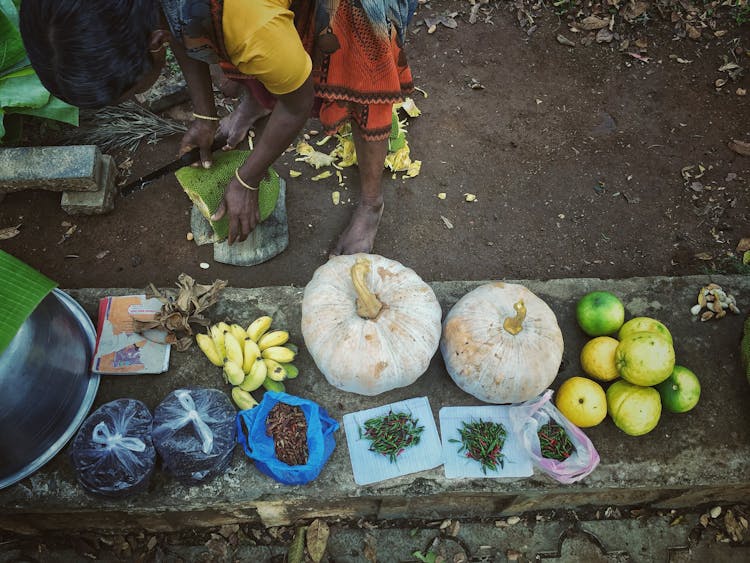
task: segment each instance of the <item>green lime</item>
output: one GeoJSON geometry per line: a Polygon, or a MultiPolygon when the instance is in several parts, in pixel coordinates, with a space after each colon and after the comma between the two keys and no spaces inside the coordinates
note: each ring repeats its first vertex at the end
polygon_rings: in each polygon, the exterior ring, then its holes
{"type": "Polygon", "coordinates": [[[695,373],[683,366],[675,365],[671,375],[664,381],[654,387],[659,391],[663,405],[668,410],[675,413],[683,413],[688,411],[696,406],[700,398],[701,388],[699,380],[695,373]]]}
{"type": "Polygon", "coordinates": [[[614,334],[623,325],[625,313],[624,306],[617,296],[607,291],[596,291],[587,294],[579,300],[576,306],[576,317],[579,325],[586,334],[593,337],[614,334]]]}

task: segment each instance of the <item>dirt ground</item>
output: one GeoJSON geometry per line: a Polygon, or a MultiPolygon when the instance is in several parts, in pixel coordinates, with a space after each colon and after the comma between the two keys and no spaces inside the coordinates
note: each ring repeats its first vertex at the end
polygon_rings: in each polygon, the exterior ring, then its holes
{"type": "MultiPolygon", "coordinates": [[[[736,70],[720,70],[728,61],[749,67],[747,25],[728,27],[725,36],[705,28],[700,40],[676,39],[669,22],[627,29],[632,43],[580,43],[586,34],[576,34],[549,9],[535,17],[533,32],[519,25],[511,4],[485,4],[476,23],[469,23],[470,3],[440,0],[421,6],[408,33],[407,50],[417,86],[427,93],[413,96],[423,115],[410,120],[408,135],[413,158],[423,161],[421,175],[411,179],[385,177],[385,212],[373,251],[409,265],[427,281],[459,279],[543,279],[573,277],[623,277],[747,271],[736,249],[739,239],[750,236],[750,158],[729,149],[730,140],[750,141],[749,78],[736,70]],[[423,19],[455,12],[456,28],[439,24],[432,34],[423,19]],[[575,43],[573,47],[559,42],[558,33],[575,43]],[[465,194],[475,194],[477,201],[467,202],[465,194]]],[[[19,236],[0,242],[0,247],[29,263],[68,288],[172,286],[182,271],[205,283],[218,278],[240,287],[307,283],[346,224],[357,197],[357,170],[347,169],[341,205],[333,205],[331,193],[338,188],[335,177],[312,183],[313,171],[287,153],[276,166],[287,179],[290,166],[303,171],[303,177],[288,179],[289,249],[264,265],[242,268],[214,263],[210,246],[199,247],[188,240],[190,203],[171,174],[126,198],[117,198],[115,211],[105,216],[68,216],[61,210],[59,193],[30,191],[9,194],[0,206],[0,228],[21,225],[19,236]]],[[[142,147],[134,154],[115,153],[118,163],[132,156],[131,178],[142,175],[173,159],[179,136],[142,147]]]]}

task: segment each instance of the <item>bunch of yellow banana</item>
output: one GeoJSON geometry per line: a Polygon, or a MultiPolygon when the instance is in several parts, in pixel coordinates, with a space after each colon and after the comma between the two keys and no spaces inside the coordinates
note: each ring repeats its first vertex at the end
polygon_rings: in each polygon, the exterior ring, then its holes
{"type": "Polygon", "coordinates": [[[261,316],[253,321],[246,329],[237,323],[229,324],[222,321],[211,326],[207,334],[196,334],[197,344],[212,364],[223,368],[225,380],[233,385],[232,398],[241,410],[252,408],[258,403],[250,393],[262,387],[274,391],[285,391],[283,380],[297,377],[299,369],[292,363],[297,353],[297,347],[288,342],[289,334],[284,330],[270,330],[273,319],[269,316],[261,316]]]}

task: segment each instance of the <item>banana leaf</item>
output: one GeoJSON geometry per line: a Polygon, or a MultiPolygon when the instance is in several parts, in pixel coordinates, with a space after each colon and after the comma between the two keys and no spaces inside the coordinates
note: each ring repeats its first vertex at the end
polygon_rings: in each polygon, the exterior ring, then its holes
{"type": "Polygon", "coordinates": [[[29,62],[18,27],[19,23],[18,8],[19,0],[0,0],[0,144],[6,135],[6,125],[3,121],[6,114],[20,114],[60,121],[78,126],[78,109],[52,96],[41,83],[29,62]]]}
{"type": "Polygon", "coordinates": [[[0,355],[15,336],[21,326],[42,300],[58,284],[36,270],[0,249],[0,355]]]}

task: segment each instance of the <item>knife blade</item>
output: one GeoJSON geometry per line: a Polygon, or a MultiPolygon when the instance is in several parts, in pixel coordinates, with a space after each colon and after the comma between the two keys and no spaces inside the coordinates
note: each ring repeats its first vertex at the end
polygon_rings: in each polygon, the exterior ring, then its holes
{"type": "MultiPolygon", "coordinates": [[[[200,160],[200,149],[196,147],[192,149],[173,161],[127,184],[120,189],[120,195],[126,197],[146,187],[150,183],[166,174],[176,171],[185,166],[188,166],[200,160]]],[[[216,139],[210,148],[212,153],[226,145],[225,140],[216,139]]]]}

